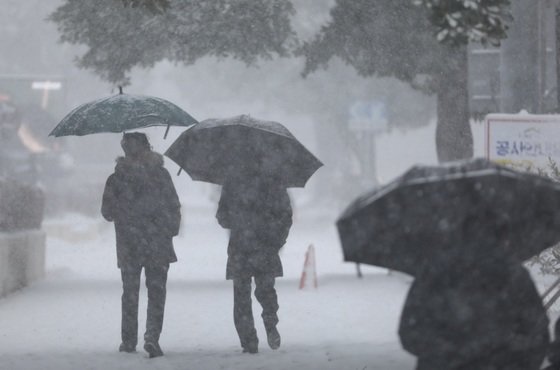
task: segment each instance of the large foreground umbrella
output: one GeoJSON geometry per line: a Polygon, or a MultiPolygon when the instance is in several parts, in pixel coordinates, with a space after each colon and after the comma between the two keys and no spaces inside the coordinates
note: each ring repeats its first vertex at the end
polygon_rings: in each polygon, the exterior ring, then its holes
{"type": "Polygon", "coordinates": [[[468,255],[470,246],[489,245],[520,261],[525,260],[560,241],[560,184],[538,175],[518,172],[482,159],[480,159],[434,167],[415,166],[399,178],[385,186],[362,196],[352,203],[337,222],[345,260],[376,265],[416,275],[422,268],[436,260],[441,261],[442,254],[451,252],[468,255]]]}
{"type": "Polygon", "coordinates": [[[189,174],[193,179],[222,185],[228,179],[235,176],[253,175],[272,176],[286,187],[303,187],[311,175],[323,164],[310,152],[280,123],[260,120],[245,115],[224,119],[211,119],[205,120],[182,133],[164,154],[170,158],[189,174]]]}
{"type": "Polygon", "coordinates": [[[192,116],[171,102],[157,97],[134,95],[120,93],[116,95],[96,100],[80,105],[63,118],[48,136],[60,136],[75,135],[79,136],[96,133],[113,132],[123,132],[137,128],[160,125],[167,126],[188,126],[198,123],[192,116]]]}

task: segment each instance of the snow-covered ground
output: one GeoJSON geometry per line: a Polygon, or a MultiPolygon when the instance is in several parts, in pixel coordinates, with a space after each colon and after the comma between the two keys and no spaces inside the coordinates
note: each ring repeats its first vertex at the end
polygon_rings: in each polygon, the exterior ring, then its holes
{"type": "Polygon", "coordinates": [[[354,264],[344,263],[332,217],[302,210],[297,214],[290,238],[282,253],[286,276],[277,280],[280,309],[279,330],[282,336],[282,347],[276,351],[269,350],[260,316],[260,308],[254,299],[254,310],[260,342],[259,353],[255,355],[242,354],[232,320],[232,284],[224,279],[225,271],[227,235],[214,220],[214,208],[211,203],[192,204],[183,207],[184,222],[181,235],[174,240],[179,261],[171,266],[169,277],[166,313],[161,343],[166,355],[162,358],[148,359],[142,348],[142,326],[145,321],[146,291],[141,298],[139,351],[135,355],[117,352],[120,341],[120,275],[117,269],[112,225],[99,219],[74,215],[46,220],[44,227],[48,232],[47,277],[42,281],[0,300],[0,369],[55,369],[59,370],[96,369],[355,369],[405,370],[414,368],[415,359],[402,350],[396,333],[400,312],[410,281],[408,276],[397,274],[388,275],[384,270],[363,266],[364,279],[357,279],[354,264]],[[319,287],[302,290],[298,288],[306,250],[311,243],[315,246],[319,287]]]}
{"type": "MultiPolygon", "coordinates": [[[[98,217],[92,218],[76,215],[47,219],[43,225],[47,233],[47,275],[42,281],[0,300],[0,370],[157,369],[212,369],[243,370],[260,369],[405,370],[414,368],[415,359],[401,348],[397,334],[399,316],[411,280],[408,276],[363,265],[364,278],[358,280],[354,264],[344,263],[334,223],[334,210],[306,206],[304,190],[294,190],[298,203],[290,236],[282,254],[285,276],[277,280],[280,309],[279,330],[282,336],[282,347],[274,352],[267,346],[258,303],[254,302],[254,313],[261,342],[258,355],[242,354],[232,318],[232,283],[225,280],[227,234],[214,220],[216,192],[210,185],[191,182],[184,175],[173,179],[183,201],[183,224],[181,233],[174,241],[179,261],[170,268],[166,312],[161,344],[166,356],[150,360],[142,350],[141,338],[146,306],[145,289],[141,295],[139,352],[135,354],[119,354],[120,332],[120,273],[116,266],[114,232],[111,224],[98,217]],[[319,287],[302,290],[298,288],[306,251],[310,244],[315,246],[319,287]]],[[[415,163],[435,164],[435,150],[417,145],[433,137],[434,125],[400,136],[399,142],[407,151],[392,152],[399,135],[386,135],[379,139],[379,164],[390,163],[392,167],[379,165],[380,178],[384,184],[415,163]]],[[[473,127],[476,154],[481,155],[481,125],[473,127]]],[[[551,280],[540,277],[533,269],[539,288],[543,290],[551,280]]],[[[559,314],[555,309],[550,315],[555,319],[559,314]]]]}

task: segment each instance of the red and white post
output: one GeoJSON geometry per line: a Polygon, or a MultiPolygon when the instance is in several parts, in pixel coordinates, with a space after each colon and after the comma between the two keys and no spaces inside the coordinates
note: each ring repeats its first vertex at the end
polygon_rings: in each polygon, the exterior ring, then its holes
{"type": "Polygon", "coordinates": [[[306,287],[313,286],[313,288],[317,288],[318,284],[317,283],[316,264],[314,247],[311,243],[308,248],[308,249],[305,255],[305,260],[301,277],[299,287],[299,289],[303,289],[306,287]]]}

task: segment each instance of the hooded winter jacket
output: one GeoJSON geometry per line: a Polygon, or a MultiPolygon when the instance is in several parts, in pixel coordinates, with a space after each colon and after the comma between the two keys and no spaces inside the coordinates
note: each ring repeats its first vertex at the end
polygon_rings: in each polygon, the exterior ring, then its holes
{"type": "Polygon", "coordinates": [[[181,219],[180,204],[174,185],[168,172],[163,166],[163,156],[157,153],[149,151],[139,159],[134,159],[127,157],[119,157],[113,174],[107,179],[103,196],[101,212],[106,221],[113,221],[115,226],[118,266],[122,268],[142,266],[154,266],[163,265],[177,261],[172,242],[172,237],[178,234],[181,219]]]}
{"type": "Polygon", "coordinates": [[[230,183],[223,186],[216,217],[221,226],[231,230],[228,248],[228,259],[226,273],[226,279],[232,279],[251,276],[259,276],[266,275],[278,277],[283,275],[282,265],[278,252],[285,243],[292,223],[292,210],[290,200],[286,189],[278,186],[273,183],[258,179],[251,181],[246,180],[242,183],[230,183]]]}

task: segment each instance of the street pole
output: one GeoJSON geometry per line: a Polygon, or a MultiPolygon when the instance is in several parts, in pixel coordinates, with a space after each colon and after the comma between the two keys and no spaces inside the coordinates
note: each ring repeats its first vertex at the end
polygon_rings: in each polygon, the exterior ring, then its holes
{"type": "Polygon", "coordinates": [[[556,53],[555,57],[556,63],[556,103],[555,112],[560,114],[560,5],[558,2],[555,6],[555,44],[556,48],[555,53],[556,53]]]}
{"type": "Polygon", "coordinates": [[[501,112],[506,113],[518,113],[522,108],[532,113],[536,113],[539,108],[538,104],[540,92],[539,79],[540,59],[539,55],[540,43],[539,8],[540,0],[535,4],[535,0],[513,0],[511,5],[513,21],[508,31],[508,37],[503,42],[500,50],[501,54],[500,76],[501,84],[500,88],[501,102],[501,112]]]}
{"type": "Polygon", "coordinates": [[[538,70],[537,75],[537,87],[538,91],[537,102],[537,113],[543,113],[544,108],[544,104],[543,100],[546,88],[546,53],[547,55],[546,46],[546,24],[544,16],[544,8],[548,6],[542,3],[547,0],[537,0],[537,15],[538,37],[538,60],[539,62],[537,66],[538,70]]]}

